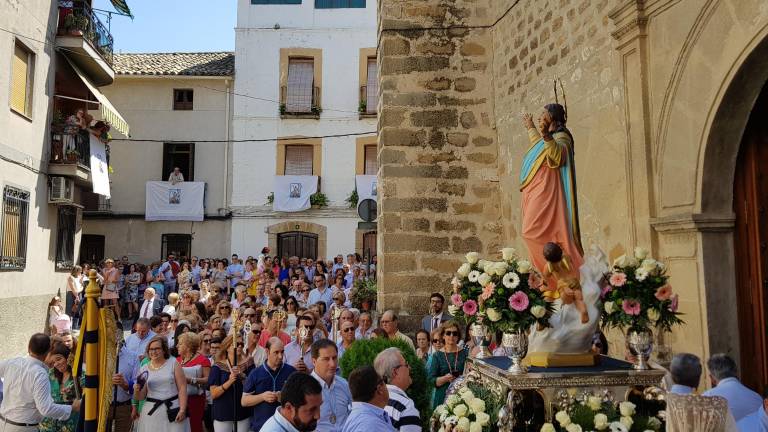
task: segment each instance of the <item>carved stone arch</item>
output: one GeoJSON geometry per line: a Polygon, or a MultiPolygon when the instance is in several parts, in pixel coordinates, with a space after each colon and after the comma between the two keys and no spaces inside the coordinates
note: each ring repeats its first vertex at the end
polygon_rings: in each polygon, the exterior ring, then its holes
{"type": "Polygon", "coordinates": [[[318,236],[318,253],[319,257],[327,258],[327,227],[311,222],[300,220],[290,220],[274,224],[267,227],[268,240],[268,244],[273,254],[276,254],[278,249],[278,235],[282,233],[297,231],[315,234],[318,236]]]}

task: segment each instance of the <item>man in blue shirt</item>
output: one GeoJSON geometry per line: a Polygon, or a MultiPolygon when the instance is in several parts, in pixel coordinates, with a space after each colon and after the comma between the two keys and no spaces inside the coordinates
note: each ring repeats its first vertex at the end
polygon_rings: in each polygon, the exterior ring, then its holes
{"type": "Polygon", "coordinates": [[[311,354],[314,368],[311,375],[321,384],[323,400],[321,408],[321,415],[317,425],[317,432],[328,432],[341,430],[349,413],[352,398],[347,381],[336,374],[338,363],[338,353],[336,344],[328,339],[321,339],[312,343],[311,354]]]}
{"type": "Polygon", "coordinates": [[[237,254],[233,254],[231,263],[226,269],[227,274],[230,279],[230,285],[233,289],[244,275],[245,268],[240,262],[237,254]]]}
{"type": "Polygon", "coordinates": [[[670,373],[672,378],[673,384],[669,391],[674,394],[692,394],[697,387],[701,376],[702,368],[701,363],[698,357],[692,354],[686,353],[679,353],[674,356],[670,365],[670,373]]]}
{"type": "Polygon", "coordinates": [[[320,409],[322,402],[322,390],[320,384],[310,375],[300,372],[296,372],[291,375],[283,386],[280,397],[281,406],[275,412],[264,424],[259,432],[310,432],[316,430],[317,422],[320,417],[320,409]]]}
{"type": "Polygon", "coordinates": [[[251,371],[244,386],[241,404],[244,407],[254,406],[251,424],[251,431],[259,431],[264,424],[275,412],[280,405],[280,393],[283,386],[291,374],[296,371],[291,365],[283,363],[284,346],[281,340],[276,337],[272,337],[267,342],[265,347],[268,353],[266,362],[251,371]]]}
{"type": "Polygon", "coordinates": [[[333,301],[332,298],[332,290],[327,287],[325,275],[321,274],[315,274],[313,280],[315,288],[310,293],[307,301],[307,305],[310,306],[318,302],[323,301],[326,305],[326,311],[330,311],[330,306],[333,301]]]}
{"type": "Polygon", "coordinates": [[[366,432],[370,431],[385,432],[395,432],[388,415],[384,409],[389,401],[389,391],[384,381],[372,366],[363,366],[353,370],[349,377],[350,390],[353,398],[352,409],[341,432],[366,432]]]}
{"type": "Polygon", "coordinates": [[[762,406],[763,400],[758,394],[745,386],[740,382],[737,376],[737,367],[735,361],[725,354],[715,354],[708,360],[707,364],[710,380],[713,388],[702,394],[705,396],[720,396],[726,399],[732,414],[737,422],[746,416],[755,412],[762,406]]]}
{"type": "Polygon", "coordinates": [[[737,424],[739,432],[768,432],[768,415],[766,411],[768,407],[768,399],[766,399],[759,409],[755,412],[742,418],[737,424]]]}

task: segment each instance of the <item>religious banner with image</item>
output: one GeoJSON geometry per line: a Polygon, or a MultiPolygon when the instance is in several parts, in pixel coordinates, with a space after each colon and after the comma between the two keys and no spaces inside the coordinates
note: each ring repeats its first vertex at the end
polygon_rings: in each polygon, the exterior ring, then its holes
{"type": "Polygon", "coordinates": [[[377,175],[356,175],[356,187],[359,199],[358,198],[358,203],[359,203],[366,199],[370,199],[377,200],[377,175]]]}
{"type": "Polygon", "coordinates": [[[290,175],[288,176],[275,176],[274,183],[274,193],[273,210],[283,212],[296,212],[305,210],[311,207],[310,197],[317,192],[318,186],[318,176],[298,176],[290,175]]]}
{"type": "Polygon", "coordinates": [[[181,182],[174,184],[163,181],[151,181],[146,183],[146,198],[145,221],[168,220],[199,221],[204,220],[204,204],[205,182],[181,182]]]}
{"type": "Polygon", "coordinates": [[[106,156],[106,145],[96,137],[89,133],[90,143],[90,164],[93,192],[100,195],[110,198],[109,169],[106,156]]]}

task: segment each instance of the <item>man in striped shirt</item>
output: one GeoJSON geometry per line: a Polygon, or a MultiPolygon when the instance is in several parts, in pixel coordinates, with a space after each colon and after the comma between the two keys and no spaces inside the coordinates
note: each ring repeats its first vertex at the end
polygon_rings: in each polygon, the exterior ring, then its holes
{"type": "Polygon", "coordinates": [[[411,385],[410,366],[406,361],[398,348],[390,347],[378,354],[374,361],[374,367],[376,371],[386,382],[389,393],[389,400],[385,410],[390,417],[393,427],[402,432],[422,432],[420,415],[413,402],[407,395],[405,391],[411,385]]]}

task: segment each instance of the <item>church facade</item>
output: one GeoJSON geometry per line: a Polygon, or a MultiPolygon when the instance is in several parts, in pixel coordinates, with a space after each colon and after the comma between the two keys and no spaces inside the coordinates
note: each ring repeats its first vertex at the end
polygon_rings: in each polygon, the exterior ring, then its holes
{"type": "MultiPolygon", "coordinates": [[[[670,336],[674,352],[692,352],[704,357],[721,351],[737,357],[746,383],[763,390],[768,382],[768,345],[766,341],[766,281],[765,218],[762,207],[768,188],[758,171],[767,162],[765,126],[758,121],[768,113],[768,6],[760,0],[498,0],[381,0],[379,19],[380,108],[379,113],[379,266],[380,308],[392,308],[418,318],[429,301],[413,301],[414,296],[427,298],[432,291],[446,291],[464,253],[474,251],[494,257],[502,246],[513,246],[527,255],[521,232],[519,167],[529,141],[520,114],[529,111],[536,119],[545,104],[554,102],[553,79],[562,80],[568,112],[568,126],[573,133],[582,243],[587,252],[594,243],[613,259],[641,245],[666,264],[686,322],[670,336]]],[[[621,356],[623,337],[611,334],[611,355],[621,356]]]]}

